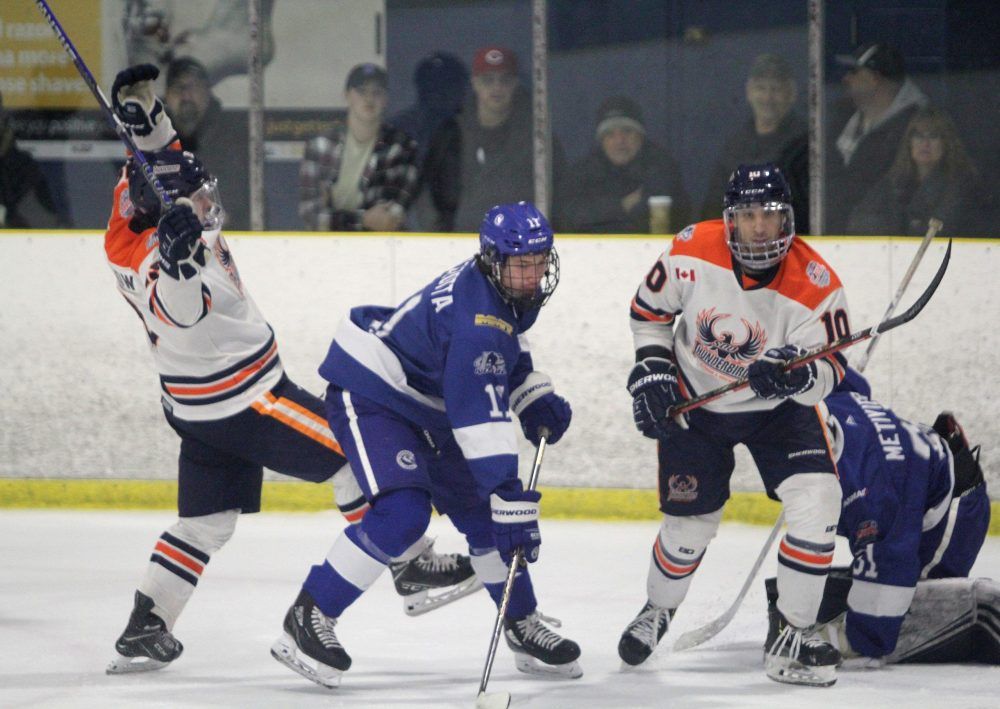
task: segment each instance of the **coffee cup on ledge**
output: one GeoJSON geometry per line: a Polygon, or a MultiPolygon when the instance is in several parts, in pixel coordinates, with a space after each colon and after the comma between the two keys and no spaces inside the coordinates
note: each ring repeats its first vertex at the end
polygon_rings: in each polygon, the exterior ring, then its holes
{"type": "Polygon", "coordinates": [[[663,195],[653,195],[648,197],[649,219],[649,231],[653,234],[666,234],[670,233],[670,211],[672,204],[672,197],[663,195]]]}

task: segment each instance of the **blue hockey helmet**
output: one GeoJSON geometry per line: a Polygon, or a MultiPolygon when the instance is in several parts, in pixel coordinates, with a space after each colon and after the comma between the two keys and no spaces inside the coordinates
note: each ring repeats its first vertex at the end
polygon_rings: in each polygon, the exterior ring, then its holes
{"type": "MultiPolygon", "coordinates": [[[[203,227],[210,230],[221,228],[225,214],[219,194],[217,181],[206,169],[200,160],[192,152],[175,150],[163,150],[143,154],[166,193],[173,202],[184,196],[192,201],[194,210],[201,221],[203,227]]],[[[137,213],[154,222],[160,218],[161,205],[156,193],[146,179],[141,166],[135,159],[129,159],[127,167],[129,197],[137,213]]]]}
{"type": "Polygon", "coordinates": [[[736,260],[749,270],[761,271],[780,263],[787,253],[795,236],[794,215],[791,205],[791,191],[780,169],[772,163],[741,165],[732,173],[725,192],[723,216],[728,245],[736,260]]]}
{"type": "Polygon", "coordinates": [[[554,233],[545,216],[531,203],[523,201],[515,204],[494,205],[486,214],[480,228],[480,266],[505,301],[521,310],[538,308],[545,304],[554,291],[559,281],[559,260],[554,245],[554,233]]]}

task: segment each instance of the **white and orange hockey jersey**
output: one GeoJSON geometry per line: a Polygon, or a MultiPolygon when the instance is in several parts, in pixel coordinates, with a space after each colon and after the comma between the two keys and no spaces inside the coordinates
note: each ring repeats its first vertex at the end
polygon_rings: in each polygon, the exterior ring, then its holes
{"type": "Polygon", "coordinates": [[[164,406],[180,419],[193,421],[214,420],[237,414],[275,386],[284,374],[273,331],[243,286],[226,241],[219,230],[203,232],[202,239],[206,245],[206,263],[192,279],[178,281],[160,273],[157,232],[153,227],[136,234],[129,226],[134,209],[129,198],[127,180],[123,177],[115,188],[115,200],[105,237],[105,252],[120,291],[145,324],[159,375],[164,406]]]}
{"type": "MultiPolygon", "coordinates": [[[[632,300],[630,321],[636,351],[646,347],[665,347],[673,352],[682,374],[681,389],[686,397],[694,397],[739,379],[747,379],[747,367],[769,349],[791,344],[806,348],[819,347],[849,333],[848,306],[840,280],[827,263],[802,239],[796,238],[773,279],[759,283],[734,270],[722,219],[692,224],[677,234],[667,252],[655,263],[632,300]]],[[[843,377],[846,361],[839,353],[817,361],[817,384],[794,398],[800,403],[811,406],[826,396],[843,377]]],[[[773,409],[784,401],[760,399],[749,388],[729,393],[704,407],[720,414],[773,409]]]]}

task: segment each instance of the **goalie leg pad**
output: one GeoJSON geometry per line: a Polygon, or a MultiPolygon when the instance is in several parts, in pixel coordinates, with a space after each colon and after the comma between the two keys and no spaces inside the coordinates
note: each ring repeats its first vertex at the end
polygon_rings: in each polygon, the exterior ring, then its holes
{"type": "Polygon", "coordinates": [[[716,533],[722,516],[722,508],[708,514],[687,516],[664,515],[659,532],[654,542],[647,578],[647,596],[653,605],[661,608],[676,609],[685,597],[692,579],[709,543],[716,533]]]}

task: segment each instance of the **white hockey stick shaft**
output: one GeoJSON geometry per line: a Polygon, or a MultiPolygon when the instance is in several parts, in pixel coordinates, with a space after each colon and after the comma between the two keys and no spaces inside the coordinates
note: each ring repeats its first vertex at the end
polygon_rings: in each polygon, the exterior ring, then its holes
{"type": "MultiPolygon", "coordinates": [[[[928,229],[898,287],[895,294],[882,319],[886,320],[892,315],[898,305],[931,241],[943,227],[943,221],[932,217],[928,223],[928,229]]],[[[880,334],[876,332],[855,366],[858,371],[863,371],[866,366],[880,339],[880,334]]]]}
{"type": "MultiPolygon", "coordinates": [[[[709,640],[726,627],[735,615],[742,603],[764,560],[767,556],[784,522],[783,510],[779,515],[740,590],[730,607],[720,616],[707,624],[682,634],[674,643],[673,650],[679,651],[695,647],[709,640]]],[[[932,218],[929,222],[929,228],[917,251],[880,323],[886,321],[892,316],[930,243],[943,226],[942,221],[932,218]]],[[[878,337],[878,325],[873,338],[864,355],[855,367],[860,373],[864,371],[878,337]]]]}
{"type": "MultiPolygon", "coordinates": [[[[477,697],[476,704],[477,709],[506,709],[510,705],[511,695],[507,692],[486,693],[486,690],[497,650],[505,616],[508,608],[514,580],[523,559],[523,549],[519,547],[515,551],[509,568],[497,614],[477,697]]],[[[549,432],[543,429],[534,460],[527,489],[533,491],[536,487],[549,432]]]]}

